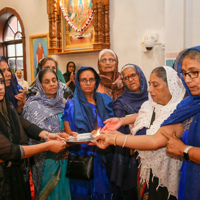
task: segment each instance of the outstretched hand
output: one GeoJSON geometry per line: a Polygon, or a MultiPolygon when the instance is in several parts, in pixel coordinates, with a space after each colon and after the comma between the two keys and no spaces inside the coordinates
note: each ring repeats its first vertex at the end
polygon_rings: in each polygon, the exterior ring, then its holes
{"type": "Polygon", "coordinates": [[[108,133],[108,135],[106,134],[101,134],[97,136],[96,137],[97,140],[92,141],[88,144],[91,145],[95,145],[100,148],[103,149],[105,149],[112,144],[110,140],[110,137],[108,133]]]}
{"type": "Polygon", "coordinates": [[[65,141],[69,138],[69,135],[63,132],[64,133],[49,133],[48,136],[48,141],[52,140],[65,141]]]}
{"type": "Polygon", "coordinates": [[[101,130],[102,131],[108,130],[113,131],[119,129],[122,125],[122,123],[120,119],[115,117],[116,118],[110,118],[108,119],[103,122],[105,125],[101,130]]]}
{"type": "Polygon", "coordinates": [[[161,131],[161,132],[168,140],[167,145],[166,149],[167,147],[167,153],[179,156],[182,156],[183,158],[183,153],[184,149],[188,146],[184,144],[181,140],[176,137],[175,133],[172,134],[174,135],[171,135],[165,132],[166,131],[161,131]]]}

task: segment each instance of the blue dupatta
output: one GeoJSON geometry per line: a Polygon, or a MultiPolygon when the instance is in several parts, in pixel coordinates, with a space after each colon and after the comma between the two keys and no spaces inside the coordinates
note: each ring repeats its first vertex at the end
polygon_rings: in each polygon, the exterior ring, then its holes
{"type": "MultiPolygon", "coordinates": [[[[162,126],[178,123],[182,122],[187,119],[193,116],[194,116],[193,120],[190,126],[188,134],[188,145],[194,146],[196,147],[200,147],[200,136],[199,132],[200,128],[200,96],[193,96],[187,86],[184,80],[184,78],[182,81],[185,88],[189,96],[182,100],[178,105],[176,109],[170,116],[168,119],[163,122],[162,126]]],[[[191,161],[185,161],[187,165],[186,168],[186,174],[184,186],[185,189],[184,194],[184,198],[185,200],[189,200],[191,199],[195,200],[199,199],[200,195],[199,185],[200,175],[200,165],[191,161]]],[[[177,68],[178,72],[182,72],[182,65],[181,61],[183,57],[183,55],[181,56],[179,56],[178,66],[177,68]]],[[[199,51],[200,51],[200,46],[196,46],[196,47],[189,48],[191,49],[195,49],[199,51]]],[[[189,49],[186,49],[183,53],[184,53],[189,49]]]]}
{"type": "Polygon", "coordinates": [[[79,133],[92,132],[95,128],[95,118],[90,104],[87,100],[84,93],[81,88],[79,82],[78,78],[81,72],[85,70],[92,70],[94,73],[97,80],[95,89],[93,97],[96,102],[97,110],[100,116],[102,121],[104,121],[114,115],[113,111],[111,107],[112,100],[108,95],[101,93],[96,92],[97,89],[101,80],[99,76],[95,70],[91,67],[81,67],[77,72],[75,79],[75,83],[74,102],[75,122],[76,131],[79,133]]]}

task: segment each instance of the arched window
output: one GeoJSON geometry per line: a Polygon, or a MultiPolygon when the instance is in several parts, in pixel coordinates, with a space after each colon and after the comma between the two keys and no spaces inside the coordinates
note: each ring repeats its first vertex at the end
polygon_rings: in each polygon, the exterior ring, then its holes
{"type": "Polygon", "coordinates": [[[23,24],[20,17],[17,12],[10,8],[5,8],[0,11],[0,55],[4,55],[8,58],[8,62],[11,69],[14,72],[19,69],[20,69],[24,72],[24,76],[25,80],[27,77],[26,70],[26,66],[25,45],[25,40],[23,24]]]}

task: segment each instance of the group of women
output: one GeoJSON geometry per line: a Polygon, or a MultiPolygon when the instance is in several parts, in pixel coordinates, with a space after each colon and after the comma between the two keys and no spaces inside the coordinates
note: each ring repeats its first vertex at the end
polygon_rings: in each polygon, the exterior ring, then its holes
{"type": "Polygon", "coordinates": [[[23,176],[32,165],[33,179],[36,191],[35,195],[36,199],[89,199],[93,200],[110,199],[121,199],[125,200],[134,199],[164,200],[171,199],[185,200],[192,199],[197,200],[200,196],[198,186],[200,144],[198,133],[199,126],[200,67],[200,46],[182,51],[175,63],[178,73],[170,67],[164,66],[155,68],[150,75],[148,92],[146,79],[142,71],[137,65],[128,64],[121,68],[121,74],[118,73],[118,56],[112,51],[106,48],[100,52],[98,63],[99,74],[91,67],[81,67],[77,72],[74,80],[74,69],[69,62],[66,84],[67,90],[70,83],[75,89],[73,97],[66,101],[65,94],[66,90],[59,78],[57,63],[52,60],[41,61],[36,79],[29,92],[34,92],[25,103],[22,95],[17,98],[16,108],[22,100],[23,109],[20,119],[8,99],[7,93],[8,83],[12,75],[7,67],[4,74],[0,69],[0,102],[1,106],[0,115],[1,119],[0,144],[1,194],[3,199],[27,199],[27,180],[23,180],[23,176]],[[94,176],[91,180],[68,179],[65,175],[68,161],[67,157],[68,153],[74,155],[85,156],[94,154],[94,176]],[[69,135],[75,132],[80,134],[90,132],[101,128],[103,134],[98,135],[96,141],[73,146],[66,148],[66,143],[61,137],[67,138],[66,134],[62,132],[63,128],[69,135]],[[37,137],[33,134],[28,146],[26,136],[23,130],[30,131],[27,127],[28,122],[23,120],[29,120],[29,126],[34,125],[38,132],[37,137]],[[30,161],[22,159],[36,154],[34,164],[27,165],[30,161]],[[16,186],[13,174],[17,174],[21,183],[16,186]],[[42,138],[38,141],[38,136],[42,138]],[[43,152],[48,150],[53,152],[43,152]]]}

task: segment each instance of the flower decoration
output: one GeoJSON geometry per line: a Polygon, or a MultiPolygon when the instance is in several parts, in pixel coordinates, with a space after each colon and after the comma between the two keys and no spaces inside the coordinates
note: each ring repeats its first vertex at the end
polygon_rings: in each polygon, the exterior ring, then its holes
{"type": "Polygon", "coordinates": [[[74,29],[75,31],[79,33],[78,37],[76,38],[81,39],[84,37],[82,35],[84,31],[90,24],[90,23],[93,19],[93,12],[92,10],[85,24],[79,29],[75,27],[68,17],[65,11],[65,9],[62,4],[60,0],[60,7],[64,17],[68,23],[70,27],[74,29]]]}

